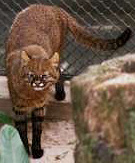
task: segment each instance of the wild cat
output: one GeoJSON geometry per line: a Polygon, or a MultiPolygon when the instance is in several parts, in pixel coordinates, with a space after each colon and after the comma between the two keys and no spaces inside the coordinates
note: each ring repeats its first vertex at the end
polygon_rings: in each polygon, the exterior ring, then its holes
{"type": "Polygon", "coordinates": [[[66,35],[68,30],[72,33],[76,40],[77,41],[89,47],[95,47],[105,50],[111,49],[115,49],[125,44],[131,35],[131,31],[128,27],[118,38],[106,40],[99,38],[95,38],[92,36],[90,31],[86,30],[86,28],[78,23],[77,20],[70,15],[62,9],[55,6],[36,5],[32,5],[27,8],[19,13],[16,17],[11,28],[6,44],[6,59],[8,82],[9,89],[13,106],[13,110],[15,111],[17,119],[15,121],[15,125],[19,132],[22,140],[28,153],[30,153],[28,144],[27,131],[27,122],[26,120],[28,111],[32,116],[32,150],[32,154],[34,158],[39,158],[43,155],[43,151],[41,147],[42,122],[44,118],[44,112],[43,108],[48,102],[50,89],[54,84],[56,89],[55,98],[58,100],[63,100],[65,97],[65,93],[63,83],[60,79],[61,74],[59,64],[59,57],[64,41],[66,35]]]}

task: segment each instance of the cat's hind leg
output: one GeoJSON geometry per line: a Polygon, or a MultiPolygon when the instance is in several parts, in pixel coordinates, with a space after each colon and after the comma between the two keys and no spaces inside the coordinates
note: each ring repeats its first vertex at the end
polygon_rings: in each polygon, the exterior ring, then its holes
{"type": "Polygon", "coordinates": [[[42,148],[41,147],[41,141],[42,127],[42,123],[44,119],[45,113],[45,108],[36,108],[32,113],[32,152],[33,158],[39,158],[43,156],[43,152],[44,153],[42,148]]]}
{"type": "Polygon", "coordinates": [[[61,101],[65,99],[66,94],[65,93],[64,86],[64,82],[62,81],[63,82],[59,81],[55,84],[55,92],[56,90],[55,95],[55,99],[59,101],[61,101]]]}
{"type": "Polygon", "coordinates": [[[59,101],[61,101],[65,99],[66,95],[64,87],[64,81],[63,77],[61,73],[61,69],[60,71],[60,77],[58,81],[55,85],[55,99],[59,101]]]}

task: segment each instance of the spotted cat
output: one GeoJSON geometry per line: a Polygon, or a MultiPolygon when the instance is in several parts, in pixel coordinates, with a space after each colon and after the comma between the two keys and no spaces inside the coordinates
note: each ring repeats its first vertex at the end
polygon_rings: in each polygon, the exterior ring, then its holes
{"type": "Polygon", "coordinates": [[[131,30],[128,27],[118,38],[106,40],[99,38],[94,38],[88,30],[77,22],[78,21],[74,18],[64,10],[55,6],[47,6],[38,4],[40,5],[32,5],[19,13],[16,17],[11,28],[6,44],[6,59],[8,82],[9,89],[13,105],[13,109],[17,116],[16,115],[15,125],[19,132],[22,140],[25,146],[28,153],[30,153],[28,144],[27,131],[27,114],[31,112],[32,118],[32,154],[34,158],[39,158],[43,155],[43,151],[41,147],[42,122],[44,118],[44,111],[43,107],[48,104],[50,91],[52,86],[55,85],[56,90],[55,97],[58,100],[63,100],[65,97],[65,93],[63,83],[59,66],[59,56],[63,45],[64,39],[66,35],[68,30],[72,33],[76,40],[81,43],[88,47],[92,47],[99,48],[104,50],[115,49],[121,46],[126,43],[129,38],[131,34],[131,30]]]}

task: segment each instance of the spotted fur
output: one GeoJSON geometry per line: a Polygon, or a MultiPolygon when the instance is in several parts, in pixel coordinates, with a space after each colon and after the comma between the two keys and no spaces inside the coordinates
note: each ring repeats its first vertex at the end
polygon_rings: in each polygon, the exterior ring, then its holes
{"type": "Polygon", "coordinates": [[[43,155],[43,151],[41,148],[41,143],[42,123],[44,115],[43,106],[46,106],[50,98],[49,97],[51,86],[55,84],[56,92],[55,97],[57,100],[61,100],[65,98],[65,94],[62,80],[59,80],[60,75],[59,64],[59,56],[64,40],[68,30],[69,29],[77,41],[89,47],[93,47],[103,49],[115,49],[123,45],[129,38],[131,34],[131,29],[126,29],[118,38],[109,40],[104,40],[100,38],[96,38],[92,37],[91,32],[77,22],[76,19],[69,15],[67,12],[60,8],[53,6],[36,5],[32,5],[19,13],[16,17],[10,30],[8,38],[6,44],[6,60],[8,80],[8,84],[12,102],[14,110],[16,114],[17,119],[15,121],[15,125],[19,132],[22,140],[25,146],[28,153],[30,152],[29,150],[27,134],[27,120],[26,122],[28,112],[32,113],[32,154],[34,158],[38,158],[43,155]]]}

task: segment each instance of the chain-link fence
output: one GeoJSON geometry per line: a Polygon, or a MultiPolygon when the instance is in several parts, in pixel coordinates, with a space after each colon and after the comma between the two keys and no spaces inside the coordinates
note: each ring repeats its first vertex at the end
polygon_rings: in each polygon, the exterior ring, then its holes
{"type": "MultiPolygon", "coordinates": [[[[5,63],[4,46],[6,38],[8,34],[8,31],[16,14],[21,10],[31,4],[40,3],[48,5],[56,5],[63,8],[78,20],[82,24],[88,27],[88,28],[92,28],[92,33],[97,37],[101,37],[106,39],[109,38],[115,38],[128,26],[134,31],[135,21],[135,0],[0,0],[0,75],[5,74],[5,63]]],[[[115,57],[120,55],[124,55],[128,53],[134,53],[135,49],[134,36],[134,32],[132,38],[127,42],[125,46],[122,47],[115,51],[98,51],[95,49],[88,49],[75,42],[73,38],[69,34],[65,40],[65,45],[62,52],[63,54],[61,60],[61,66],[64,70],[64,74],[71,76],[79,74],[81,72],[89,65],[100,63],[105,60],[109,58],[115,57]]]]}

